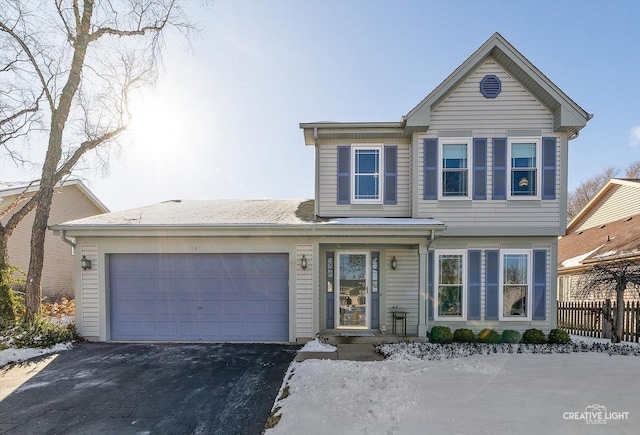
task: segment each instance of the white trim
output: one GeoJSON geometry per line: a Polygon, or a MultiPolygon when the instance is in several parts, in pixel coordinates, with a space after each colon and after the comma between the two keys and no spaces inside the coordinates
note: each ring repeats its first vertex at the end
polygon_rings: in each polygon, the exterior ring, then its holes
{"type": "Polygon", "coordinates": [[[533,286],[533,269],[532,264],[533,258],[533,250],[529,249],[501,249],[499,255],[499,283],[498,294],[499,303],[498,312],[500,321],[532,321],[532,308],[533,286]],[[504,293],[503,289],[504,285],[504,256],[511,254],[523,254],[527,255],[527,275],[526,316],[504,316],[504,293]]]}
{"type": "Polygon", "coordinates": [[[371,329],[371,251],[336,251],[334,255],[334,327],[337,329],[371,329]],[[360,326],[340,325],[340,255],[365,255],[366,268],[365,269],[365,285],[367,290],[365,298],[366,320],[365,326],[360,326]]]}
{"type": "Polygon", "coordinates": [[[507,170],[507,185],[506,187],[508,200],[524,200],[541,199],[541,193],[542,154],[541,137],[508,137],[507,140],[506,166],[507,170]],[[536,164],[535,168],[536,174],[536,195],[512,195],[511,185],[512,183],[511,148],[512,143],[535,143],[536,147],[536,164]]]}
{"type": "Polygon", "coordinates": [[[434,311],[434,320],[447,321],[467,321],[468,290],[467,273],[467,250],[463,249],[448,249],[446,250],[435,250],[434,253],[435,257],[434,272],[434,296],[435,302],[433,307],[434,311]],[[439,260],[441,255],[462,255],[462,285],[461,316],[439,316],[438,311],[438,307],[440,303],[439,298],[440,275],[439,260]]]}
{"type": "Polygon", "coordinates": [[[438,138],[438,200],[468,200],[472,198],[472,166],[473,161],[472,156],[472,138],[438,138]],[[466,169],[467,175],[467,195],[463,196],[443,196],[443,175],[444,174],[443,161],[444,156],[443,149],[443,145],[450,145],[453,144],[465,144],[467,148],[467,165],[466,169]]]}
{"type": "Polygon", "coordinates": [[[352,187],[351,190],[351,204],[382,204],[384,199],[384,144],[376,143],[378,144],[351,144],[351,161],[350,182],[352,187]],[[356,196],[356,152],[359,150],[377,150],[379,158],[378,163],[378,171],[377,175],[378,179],[378,199],[357,199],[356,196]]]}

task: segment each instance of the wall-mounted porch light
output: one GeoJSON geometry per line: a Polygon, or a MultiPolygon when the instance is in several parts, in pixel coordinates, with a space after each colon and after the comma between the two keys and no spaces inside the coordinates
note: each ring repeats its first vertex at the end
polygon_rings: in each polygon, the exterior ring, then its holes
{"type": "Polygon", "coordinates": [[[305,254],[303,254],[301,258],[301,268],[304,270],[306,270],[308,266],[308,262],[305,254]]]}
{"type": "Polygon", "coordinates": [[[394,256],[391,261],[391,268],[394,270],[398,269],[397,268],[397,260],[395,256],[394,256]]]}
{"type": "Polygon", "coordinates": [[[92,262],[89,258],[88,260],[84,254],[81,259],[81,267],[83,271],[87,270],[92,268],[92,262]]]}

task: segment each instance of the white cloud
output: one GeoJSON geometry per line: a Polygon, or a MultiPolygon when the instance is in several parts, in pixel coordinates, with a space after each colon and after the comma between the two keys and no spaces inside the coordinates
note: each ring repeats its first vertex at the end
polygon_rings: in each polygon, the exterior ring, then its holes
{"type": "Polygon", "coordinates": [[[634,127],[630,130],[629,135],[628,144],[631,146],[640,146],[640,126],[635,126],[637,127],[634,127]]]}

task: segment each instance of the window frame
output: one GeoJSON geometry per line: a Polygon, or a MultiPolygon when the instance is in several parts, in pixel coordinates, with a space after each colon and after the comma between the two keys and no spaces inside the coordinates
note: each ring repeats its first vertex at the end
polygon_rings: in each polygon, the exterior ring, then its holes
{"type": "Polygon", "coordinates": [[[384,198],[384,144],[351,144],[351,169],[350,180],[352,188],[351,191],[351,202],[354,204],[383,204],[384,198]],[[373,199],[369,198],[357,198],[357,185],[356,181],[358,174],[356,172],[356,158],[357,152],[362,150],[375,150],[378,154],[378,162],[377,175],[378,179],[377,194],[377,198],[373,199]]]}
{"type": "Polygon", "coordinates": [[[506,160],[507,180],[507,199],[512,200],[522,200],[541,199],[542,181],[542,137],[508,137],[507,140],[506,160]],[[536,172],[535,177],[535,195],[514,195],[512,189],[513,168],[511,154],[512,156],[512,145],[515,143],[535,143],[536,150],[535,155],[536,163],[533,169],[536,172]]]}
{"type": "Polygon", "coordinates": [[[446,249],[444,250],[435,250],[434,255],[435,262],[434,267],[434,295],[433,314],[434,320],[447,321],[467,321],[468,290],[468,267],[467,250],[461,249],[446,249]],[[447,255],[460,255],[462,259],[462,263],[461,267],[462,271],[461,316],[445,316],[439,315],[440,295],[440,257],[447,255]]]}
{"type": "Polygon", "coordinates": [[[506,250],[500,250],[499,259],[499,271],[498,304],[498,315],[500,321],[532,321],[533,297],[533,250],[529,249],[508,249],[506,250]],[[526,302],[526,316],[509,315],[511,316],[504,315],[504,263],[506,255],[527,255],[527,279],[526,302]]]}
{"type": "MultiPolygon", "coordinates": [[[[473,186],[473,150],[472,146],[473,142],[472,138],[439,138],[438,143],[438,200],[468,200],[472,198],[473,186]],[[444,183],[443,181],[445,170],[443,163],[444,155],[444,149],[445,145],[457,145],[462,144],[466,145],[466,161],[467,165],[465,169],[467,177],[467,195],[462,195],[448,196],[444,195],[444,183]]],[[[449,168],[449,171],[456,168],[449,168]]]]}

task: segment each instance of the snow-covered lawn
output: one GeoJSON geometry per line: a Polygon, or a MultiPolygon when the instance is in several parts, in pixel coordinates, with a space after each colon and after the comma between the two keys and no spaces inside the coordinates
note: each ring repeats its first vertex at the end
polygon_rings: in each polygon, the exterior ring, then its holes
{"type": "Polygon", "coordinates": [[[287,434],[388,434],[463,433],[484,434],[519,433],[640,433],[640,357],[594,352],[540,354],[526,353],[477,355],[429,361],[418,360],[401,350],[393,359],[380,362],[309,360],[292,364],[279,397],[287,396],[274,404],[281,421],[273,428],[266,431],[266,435],[287,434]]]}
{"type": "Polygon", "coordinates": [[[70,349],[73,347],[72,343],[67,343],[63,344],[59,344],[48,348],[9,348],[0,351],[0,368],[8,364],[15,362],[21,362],[40,356],[59,352],[70,349]]]}

